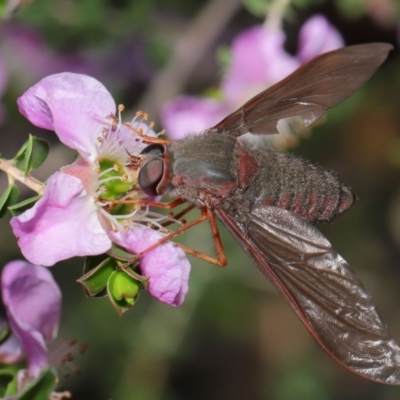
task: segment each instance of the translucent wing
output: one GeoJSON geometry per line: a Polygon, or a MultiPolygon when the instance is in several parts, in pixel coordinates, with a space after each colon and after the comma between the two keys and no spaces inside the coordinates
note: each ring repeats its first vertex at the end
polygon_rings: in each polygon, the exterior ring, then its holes
{"type": "Polygon", "coordinates": [[[325,237],[311,224],[286,210],[275,207],[259,207],[252,210],[251,214],[230,214],[221,210],[214,211],[267,278],[277,287],[321,347],[335,360],[353,372],[375,381],[390,384],[400,384],[400,347],[393,339],[385,322],[378,313],[370,295],[347,263],[331,246],[325,237]]]}
{"type": "Polygon", "coordinates": [[[255,134],[273,134],[278,133],[276,125],[280,119],[297,116],[303,120],[305,127],[309,126],[324,115],[326,111],[351,95],[367,80],[383,62],[392,48],[391,44],[379,43],[373,43],[346,47],[320,55],[304,65],[286,78],[262,92],[256,96],[235,112],[231,114],[214,127],[209,129],[207,133],[226,133],[234,136],[238,136],[248,132],[255,134]]]}

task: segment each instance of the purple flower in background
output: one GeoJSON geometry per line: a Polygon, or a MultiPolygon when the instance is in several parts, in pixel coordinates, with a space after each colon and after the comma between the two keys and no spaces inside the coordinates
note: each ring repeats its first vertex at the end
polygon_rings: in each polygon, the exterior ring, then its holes
{"type": "Polygon", "coordinates": [[[214,125],[230,112],[234,111],[255,95],[284,78],[299,67],[303,63],[322,53],[343,46],[343,40],[339,32],[321,15],[315,15],[305,22],[299,34],[299,49],[297,55],[291,55],[284,50],[285,34],[281,31],[273,30],[260,25],[252,27],[241,32],[234,40],[231,47],[231,63],[222,80],[221,87],[222,98],[219,102],[205,98],[185,96],[172,100],[165,105],[161,114],[162,124],[170,137],[177,139],[194,132],[200,132],[214,125]],[[192,121],[196,122],[194,127],[192,121]]]}
{"type": "MultiPolygon", "coordinates": [[[[18,243],[25,257],[33,263],[50,266],[61,260],[76,256],[99,255],[109,250],[113,242],[134,254],[152,245],[162,237],[162,233],[142,235],[143,231],[154,232],[153,228],[143,225],[149,223],[157,224],[160,215],[151,211],[126,205],[123,213],[110,213],[106,206],[130,190],[136,179],[135,171],[127,167],[130,156],[139,154],[144,145],[141,137],[135,134],[133,130],[141,130],[147,135],[156,135],[147,125],[134,119],[131,124],[132,130],[125,126],[115,115],[117,108],[111,95],[101,83],[89,76],[70,73],[61,73],[44,78],[17,100],[21,113],[35,125],[47,129],[53,130],[64,144],[78,152],[80,156],[72,165],[64,167],[49,178],[43,197],[30,209],[10,221],[14,234],[19,238],[18,243]]],[[[184,252],[165,242],[144,256],[141,265],[151,254],[158,263],[144,272],[150,279],[150,287],[156,286],[151,281],[165,277],[167,283],[172,275],[181,277],[181,283],[174,285],[175,295],[163,296],[158,290],[150,291],[155,297],[170,304],[180,305],[187,290],[187,282],[190,266],[184,252]]]]}
{"type": "Polygon", "coordinates": [[[199,98],[192,96],[181,96],[166,104],[163,108],[161,117],[163,124],[167,131],[168,137],[172,139],[179,139],[188,134],[197,133],[208,127],[210,127],[227,115],[229,108],[226,104],[212,99],[203,98],[199,98]]]}
{"type": "Polygon", "coordinates": [[[29,85],[45,76],[63,71],[78,72],[82,73],[90,69],[90,65],[85,61],[81,55],[73,54],[58,54],[54,51],[50,49],[38,31],[30,27],[11,24],[3,24],[0,28],[0,52],[4,58],[7,67],[11,74],[18,78],[17,83],[22,86],[29,85]],[[29,64],[29,68],[25,67],[29,64]]]}
{"type": "Polygon", "coordinates": [[[4,327],[7,322],[11,330],[9,337],[0,345],[0,362],[7,364],[12,364],[26,357],[28,362],[28,370],[24,374],[24,382],[29,378],[37,378],[42,370],[48,365],[47,350],[47,345],[56,337],[59,323],[61,308],[61,293],[51,274],[46,268],[23,261],[14,261],[7,264],[3,269],[1,278],[2,298],[6,312],[6,316],[0,316],[0,326],[4,327]]]}
{"type": "Polygon", "coordinates": [[[284,49],[285,36],[283,32],[269,29],[260,25],[248,29],[240,33],[234,40],[231,47],[232,57],[231,64],[222,81],[221,88],[225,101],[228,101],[235,105],[243,103],[271,84],[279,81],[299,67],[300,63],[296,58],[288,54],[284,49]]]}
{"type": "Polygon", "coordinates": [[[299,44],[297,54],[296,56],[301,63],[305,62],[321,54],[344,46],[344,40],[340,34],[329,22],[323,15],[317,14],[307,20],[300,31],[299,38],[299,44]]]}

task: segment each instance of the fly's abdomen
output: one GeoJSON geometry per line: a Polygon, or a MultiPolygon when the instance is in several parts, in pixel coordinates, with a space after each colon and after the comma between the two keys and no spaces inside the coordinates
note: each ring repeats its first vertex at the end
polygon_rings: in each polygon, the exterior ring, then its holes
{"type": "Polygon", "coordinates": [[[254,190],[258,192],[258,196],[254,191],[250,196],[255,196],[257,199],[255,204],[262,204],[280,207],[288,210],[312,222],[328,222],[338,214],[348,209],[355,202],[355,197],[350,188],[341,183],[334,174],[318,166],[313,165],[295,156],[264,150],[254,152],[260,165],[260,172],[254,185],[254,190]]]}

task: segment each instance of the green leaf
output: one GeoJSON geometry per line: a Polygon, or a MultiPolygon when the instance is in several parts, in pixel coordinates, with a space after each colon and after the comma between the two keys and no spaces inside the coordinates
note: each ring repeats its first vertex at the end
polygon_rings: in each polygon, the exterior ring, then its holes
{"type": "Polygon", "coordinates": [[[0,371],[0,398],[2,399],[6,396],[14,395],[17,391],[17,375],[19,368],[20,370],[20,365],[16,364],[11,365],[1,366],[0,371]]]}
{"type": "Polygon", "coordinates": [[[8,208],[13,216],[17,216],[33,206],[36,202],[36,201],[40,199],[41,195],[38,195],[25,200],[12,206],[8,207],[8,208]]]}
{"type": "Polygon", "coordinates": [[[3,16],[4,16],[5,12],[7,8],[6,8],[8,0],[1,0],[0,3],[0,15],[3,16]]]}
{"type": "Polygon", "coordinates": [[[252,14],[258,17],[265,17],[270,7],[273,2],[273,0],[243,0],[242,2],[244,7],[252,14]]]}
{"type": "Polygon", "coordinates": [[[3,217],[8,208],[15,205],[18,200],[19,192],[19,191],[18,187],[14,184],[10,184],[0,198],[0,218],[3,217]]]}
{"type": "Polygon", "coordinates": [[[19,393],[13,398],[16,400],[39,400],[48,399],[51,393],[54,391],[57,384],[57,376],[50,368],[46,368],[48,369],[43,370],[39,377],[35,380],[31,382],[19,393]]]}
{"type": "Polygon", "coordinates": [[[29,174],[30,171],[39,167],[46,159],[48,155],[49,151],[49,144],[44,140],[31,135],[29,135],[29,139],[23,145],[15,157],[16,167],[20,169],[26,173],[24,174],[29,174]]]}

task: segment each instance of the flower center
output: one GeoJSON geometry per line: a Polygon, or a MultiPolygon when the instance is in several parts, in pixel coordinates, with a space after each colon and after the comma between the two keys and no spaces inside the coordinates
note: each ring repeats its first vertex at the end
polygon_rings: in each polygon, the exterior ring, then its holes
{"type": "Polygon", "coordinates": [[[99,183],[99,189],[101,192],[101,198],[105,200],[116,200],[124,194],[129,191],[132,186],[132,182],[130,182],[126,173],[124,166],[110,159],[102,159],[99,162],[99,171],[98,175],[99,183]]]}

